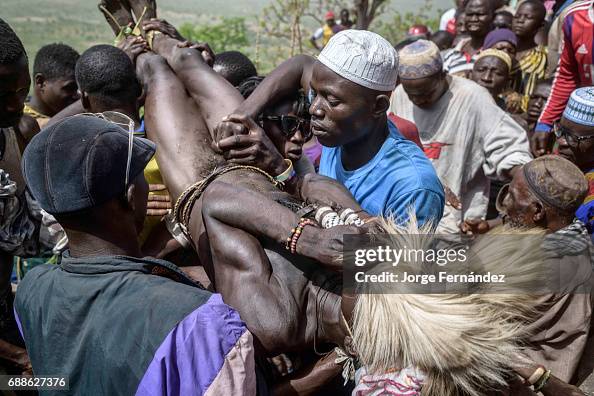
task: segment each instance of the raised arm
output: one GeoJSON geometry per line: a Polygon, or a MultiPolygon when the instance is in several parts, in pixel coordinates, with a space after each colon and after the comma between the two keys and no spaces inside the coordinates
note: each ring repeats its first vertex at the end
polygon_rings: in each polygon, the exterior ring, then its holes
{"type": "Polygon", "coordinates": [[[313,66],[315,62],[315,58],[305,55],[298,55],[284,62],[271,72],[248,98],[236,109],[234,113],[244,114],[254,118],[265,108],[282,98],[295,92],[301,88],[307,93],[310,88],[310,83],[313,66]]]}

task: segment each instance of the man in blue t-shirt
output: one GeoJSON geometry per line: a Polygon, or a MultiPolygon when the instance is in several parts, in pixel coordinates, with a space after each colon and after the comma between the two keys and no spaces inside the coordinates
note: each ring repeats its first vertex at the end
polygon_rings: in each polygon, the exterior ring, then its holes
{"type": "Polygon", "coordinates": [[[337,180],[346,186],[364,210],[373,215],[393,216],[398,219],[407,219],[410,209],[414,209],[419,222],[424,224],[427,220],[434,219],[436,225],[442,215],[444,203],[444,192],[433,167],[419,148],[412,142],[404,138],[392,122],[388,120],[389,134],[374,157],[365,164],[353,170],[346,170],[342,160],[343,147],[323,147],[319,173],[337,180]]]}
{"type": "Polygon", "coordinates": [[[235,112],[255,118],[262,109],[301,87],[311,94],[310,114],[312,131],[324,147],[320,165],[320,173],[337,180],[346,186],[364,210],[373,215],[393,216],[401,221],[407,219],[410,208],[414,209],[421,224],[431,219],[436,225],[442,217],[445,200],[444,191],[432,165],[417,146],[403,137],[387,117],[391,93],[396,86],[398,62],[397,53],[387,40],[374,33],[360,30],[347,30],[334,35],[317,59],[303,55],[295,57],[283,63],[270,74],[235,112]]]}

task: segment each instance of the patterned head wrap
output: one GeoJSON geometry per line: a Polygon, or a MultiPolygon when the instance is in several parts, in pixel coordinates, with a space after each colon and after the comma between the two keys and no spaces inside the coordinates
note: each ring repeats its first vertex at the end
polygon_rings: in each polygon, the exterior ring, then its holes
{"type": "Polygon", "coordinates": [[[536,159],[523,166],[523,172],[528,185],[532,193],[539,198],[542,202],[547,204],[553,208],[569,213],[574,213],[584,200],[588,190],[588,184],[583,174],[579,168],[571,162],[557,155],[546,155],[536,159]]]}
{"type": "Polygon", "coordinates": [[[511,58],[506,52],[499,50],[491,48],[490,48],[480,52],[479,56],[478,56],[476,61],[477,61],[485,57],[491,56],[496,57],[500,59],[506,64],[508,68],[508,72],[512,70],[512,62],[511,58]]]}
{"type": "Polygon", "coordinates": [[[443,63],[439,49],[435,43],[427,40],[418,40],[413,43],[406,46],[399,52],[400,65],[399,66],[399,77],[404,80],[408,80],[424,78],[435,74],[443,70],[443,63]]]}

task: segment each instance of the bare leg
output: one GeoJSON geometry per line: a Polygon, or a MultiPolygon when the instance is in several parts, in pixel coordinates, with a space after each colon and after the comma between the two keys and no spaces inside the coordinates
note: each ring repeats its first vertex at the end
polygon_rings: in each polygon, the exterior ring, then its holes
{"type": "Polygon", "coordinates": [[[156,52],[165,58],[175,73],[199,107],[212,135],[216,125],[226,116],[232,113],[243,101],[241,94],[229,83],[206,64],[197,50],[177,47],[178,41],[162,34],[156,36],[153,43],[153,47],[156,52]]]}
{"type": "Polygon", "coordinates": [[[185,188],[206,176],[214,167],[216,163],[223,160],[211,150],[211,140],[210,135],[198,108],[194,102],[186,93],[185,87],[176,76],[162,57],[154,54],[147,53],[139,56],[137,62],[137,71],[143,81],[146,92],[145,109],[145,120],[148,137],[158,145],[157,158],[163,177],[173,199],[177,198],[185,188]]]}

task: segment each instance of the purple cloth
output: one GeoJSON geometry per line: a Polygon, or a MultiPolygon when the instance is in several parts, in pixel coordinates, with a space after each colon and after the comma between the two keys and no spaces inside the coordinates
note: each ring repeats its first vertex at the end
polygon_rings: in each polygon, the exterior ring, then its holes
{"type": "Polygon", "coordinates": [[[15,308],[13,306],[13,309],[15,320],[17,324],[19,332],[22,338],[24,339],[24,337],[20,320],[17,313],[15,308]]]}
{"type": "Polygon", "coordinates": [[[319,165],[320,158],[322,153],[322,145],[318,142],[316,141],[315,145],[306,148],[305,147],[303,152],[306,156],[312,163],[317,168],[319,165]]]}
{"type": "Polygon", "coordinates": [[[223,302],[220,294],[213,294],[206,304],[202,305],[177,324],[164,340],[157,350],[138,387],[136,395],[203,395],[219,372],[224,363],[226,356],[247,329],[245,324],[240,318],[238,313],[223,302]]]}
{"type": "Polygon", "coordinates": [[[486,35],[483,46],[484,50],[493,47],[497,42],[505,41],[509,42],[515,46],[517,46],[517,36],[509,29],[505,28],[501,28],[492,31],[486,35]]]}

